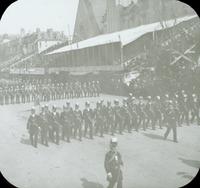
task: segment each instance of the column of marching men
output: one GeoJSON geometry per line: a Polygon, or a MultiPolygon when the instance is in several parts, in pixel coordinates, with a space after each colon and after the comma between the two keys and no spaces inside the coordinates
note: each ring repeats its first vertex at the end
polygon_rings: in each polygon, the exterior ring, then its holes
{"type": "Polygon", "coordinates": [[[37,145],[38,139],[41,139],[41,143],[47,146],[49,141],[53,143],[59,144],[60,139],[70,142],[72,138],[81,140],[87,137],[92,139],[96,136],[103,137],[105,133],[113,135],[118,134],[122,134],[125,132],[130,133],[134,130],[138,132],[142,128],[145,132],[148,128],[154,130],[158,128],[162,129],[166,125],[167,130],[164,136],[166,139],[171,129],[173,132],[173,136],[174,142],[177,142],[177,138],[176,127],[184,125],[188,125],[195,123],[200,124],[200,118],[199,114],[200,110],[200,97],[195,94],[189,95],[187,95],[183,90],[179,95],[169,96],[169,94],[153,97],[149,96],[145,98],[141,96],[136,99],[131,93],[128,98],[121,100],[115,99],[114,102],[101,100],[97,102],[95,108],[91,108],[89,101],[85,102],[85,108],[81,111],[78,104],[72,107],[69,101],[63,107],[62,112],[58,113],[58,108],[54,105],[51,110],[48,105],[42,106],[39,114],[38,115],[33,107],[27,125],[30,136],[31,143],[35,148],[37,145]]]}
{"type": "Polygon", "coordinates": [[[70,98],[89,97],[96,97],[100,95],[101,89],[100,82],[98,81],[90,81],[82,82],[77,81],[73,82],[69,82],[51,83],[46,84],[40,83],[25,83],[10,85],[11,84],[4,85],[0,85],[0,105],[16,104],[23,103],[27,103],[37,101],[46,101],[64,99],[70,98]]]}

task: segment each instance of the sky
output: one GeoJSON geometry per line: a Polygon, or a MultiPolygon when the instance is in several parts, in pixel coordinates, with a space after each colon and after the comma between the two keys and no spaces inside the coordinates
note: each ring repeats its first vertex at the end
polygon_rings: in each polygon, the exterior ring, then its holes
{"type": "Polygon", "coordinates": [[[0,22],[0,34],[8,33],[9,34],[19,34],[21,28],[24,28],[26,32],[32,32],[39,28],[43,31],[49,28],[52,28],[57,31],[64,31],[64,33],[68,35],[73,33],[75,22],[76,14],[78,6],[78,0],[18,0],[18,1],[10,5],[4,13],[0,22]]]}

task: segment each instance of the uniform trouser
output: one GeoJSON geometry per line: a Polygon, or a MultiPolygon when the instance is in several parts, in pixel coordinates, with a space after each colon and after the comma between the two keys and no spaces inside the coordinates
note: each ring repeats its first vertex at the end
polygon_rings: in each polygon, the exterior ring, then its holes
{"type": "Polygon", "coordinates": [[[176,141],[177,141],[177,130],[176,123],[177,122],[173,121],[169,123],[168,124],[167,129],[164,135],[165,140],[168,136],[171,130],[173,131],[173,140],[176,141]]]}
{"type": "Polygon", "coordinates": [[[131,122],[130,118],[125,118],[125,120],[123,122],[123,128],[127,128],[127,130],[130,134],[131,130],[131,122]]]}
{"type": "Polygon", "coordinates": [[[72,129],[70,125],[66,125],[62,127],[62,138],[64,141],[66,136],[67,138],[67,142],[70,142],[71,134],[72,129]]]}
{"type": "Polygon", "coordinates": [[[61,134],[62,140],[65,140],[65,137],[67,133],[67,127],[64,125],[62,125],[62,136],[61,134]]]}
{"type": "Polygon", "coordinates": [[[122,122],[123,124],[122,120],[118,119],[116,119],[115,122],[114,126],[115,130],[118,128],[119,133],[122,134],[123,128],[122,122]]]}
{"type": "Polygon", "coordinates": [[[110,181],[108,187],[106,188],[114,188],[114,187],[117,183],[117,188],[122,188],[122,180],[117,181],[119,182],[115,181],[110,181]]]}
{"type": "Polygon", "coordinates": [[[48,131],[44,129],[42,129],[41,132],[41,143],[47,146],[48,146],[48,131]]]}
{"type": "Polygon", "coordinates": [[[52,131],[53,131],[52,135],[53,133],[52,137],[53,135],[53,141],[57,144],[59,144],[59,138],[60,140],[59,135],[59,128],[55,127],[54,127],[52,131]]]}
{"type": "Polygon", "coordinates": [[[199,113],[198,109],[193,109],[191,113],[191,117],[192,116],[190,121],[192,122],[190,123],[193,123],[196,117],[196,119],[198,124],[200,124],[200,120],[199,113]]]}
{"type": "Polygon", "coordinates": [[[49,135],[50,140],[53,141],[53,129],[51,125],[48,129],[49,135]]]}
{"type": "Polygon", "coordinates": [[[35,101],[35,95],[32,95],[31,100],[32,102],[35,101]]]}
{"type": "Polygon", "coordinates": [[[27,102],[25,100],[25,96],[22,96],[22,103],[23,103],[27,102]]]}
{"type": "Polygon", "coordinates": [[[27,95],[26,97],[27,99],[28,104],[30,101],[30,95],[27,95]]]}
{"type": "Polygon", "coordinates": [[[110,131],[113,136],[115,132],[114,124],[113,120],[108,118],[106,121],[106,131],[109,132],[110,131]]]}
{"type": "Polygon", "coordinates": [[[183,111],[181,114],[181,124],[183,124],[184,120],[188,126],[189,124],[189,112],[187,111],[183,111]]]}
{"type": "Polygon", "coordinates": [[[99,119],[98,121],[97,119],[95,126],[96,124],[96,128],[95,133],[98,134],[96,133],[100,132],[100,135],[102,138],[104,130],[104,126],[103,119],[99,119]]]}
{"type": "Polygon", "coordinates": [[[137,117],[132,117],[131,120],[131,129],[135,128],[136,131],[137,125],[137,117]]]}
{"type": "Polygon", "coordinates": [[[146,120],[145,125],[146,123],[146,127],[148,127],[151,123],[152,129],[155,129],[155,117],[154,119],[152,114],[148,114],[146,120]]]}
{"type": "Polygon", "coordinates": [[[181,115],[178,111],[176,114],[176,122],[178,126],[181,126],[181,115]]]}
{"type": "Polygon", "coordinates": [[[73,91],[70,91],[70,98],[73,98],[74,96],[74,95],[73,91]]]}
{"type": "Polygon", "coordinates": [[[84,133],[84,137],[86,137],[88,130],[89,127],[89,134],[91,139],[93,139],[93,127],[92,122],[85,122],[84,133]]]}
{"type": "Polygon", "coordinates": [[[120,175],[119,173],[118,177],[115,177],[117,174],[110,180],[109,179],[109,184],[107,188],[114,188],[116,184],[117,186],[117,188],[122,188],[122,174],[120,171],[120,175]]]}
{"type": "Polygon", "coordinates": [[[142,126],[144,131],[145,129],[146,131],[145,118],[140,116],[139,117],[138,119],[136,131],[138,131],[139,127],[140,127],[141,124],[142,126]]]}
{"type": "Polygon", "coordinates": [[[67,92],[64,91],[64,99],[68,98],[67,97],[67,92]]]}
{"type": "Polygon", "coordinates": [[[155,115],[155,126],[158,122],[158,126],[160,127],[161,130],[162,126],[162,116],[160,112],[156,112],[155,115]]]}
{"type": "Polygon", "coordinates": [[[82,138],[82,131],[81,122],[77,122],[76,124],[75,122],[74,129],[74,133],[73,131],[74,137],[75,139],[77,135],[77,131],[78,132],[79,138],[80,141],[82,138]]]}
{"type": "Polygon", "coordinates": [[[30,135],[30,139],[31,143],[32,146],[37,147],[38,137],[38,133],[32,133],[31,131],[30,135]]]}

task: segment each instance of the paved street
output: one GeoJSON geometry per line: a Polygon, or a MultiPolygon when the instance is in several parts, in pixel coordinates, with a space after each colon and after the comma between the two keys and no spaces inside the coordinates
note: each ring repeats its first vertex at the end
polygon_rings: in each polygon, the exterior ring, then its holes
{"type": "MultiPolygon", "coordinates": [[[[17,187],[28,188],[56,188],[70,187],[77,188],[105,188],[107,184],[105,171],[103,166],[105,153],[109,148],[109,142],[111,135],[105,135],[104,139],[96,136],[94,140],[86,139],[82,142],[72,139],[71,143],[61,141],[59,146],[50,142],[49,148],[39,144],[37,149],[30,145],[26,128],[26,122],[30,112],[31,104],[0,106],[0,133],[1,131],[0,144],[1,151],[0,158],[0,169],[6,179],[17,187]]],[[[196,125],[188,126],[178,127],[178,139],[179,143],[172,142],[172,132],[169,136],[168,140],[163,140],[165,129],[161,129],[143,131],[128,133],[124,133],[124,135],[117,135],[119,142],[119,150],[122,154],[124,165],[123,169],[124,177],[124,188],[147,188],[159,188],[180,187],[190,182],[197,173],[200,166],[200,148],[199,144],[200,138],[200,127],[196,125]]],[[[86,100],[92,101],[95,103],[98,98],[90,98],[92,99],[75,99],[71,100],[73,107],[75,102],[79,102],[82,109],[86,100]]],[[[65,101],[50,102],[61,108],[65,101]]],[[[102,96],[105,100],[113,98],[113,96],[102,96]]]]}

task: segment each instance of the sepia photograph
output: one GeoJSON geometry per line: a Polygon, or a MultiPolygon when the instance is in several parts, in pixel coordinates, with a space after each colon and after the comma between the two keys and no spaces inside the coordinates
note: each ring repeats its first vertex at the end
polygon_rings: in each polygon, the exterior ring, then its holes
{"type": "Polygon", "coordinates": [[[187,185],[195,179],[200,167],[200,20],[195,10],[188,5],[177,0],[19,0],[10,5],[3,14],[0,21],[0,172],[9,183],[18,188],[147,188],[178,188],[187,185]]]}

